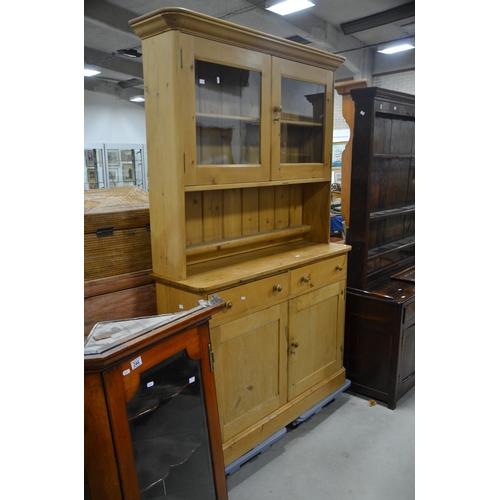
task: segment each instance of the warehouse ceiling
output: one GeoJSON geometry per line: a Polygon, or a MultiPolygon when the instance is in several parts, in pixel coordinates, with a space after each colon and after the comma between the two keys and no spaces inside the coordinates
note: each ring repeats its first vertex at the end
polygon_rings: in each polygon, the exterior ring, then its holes
{"type": "Polygon", "coordinates": [[[97,66],[102,70],[98,76],[84,78],[84,89],[113,95],[127,101],[131,97],[143,93],[142,57],[131,58],[119,53],[125,49],[134,49],[141,54],[141,41],[133,32],[128,23],[131,19],[164,7],[180,7],[192,10],[247,27],[292,40],[333,53],[341,54],[346,60],[336,73],[336,82],[362,78],[370,79],[372,75],[403,71],[415,68],[415,50],[389,55],[377,53],[377,46],[385,43],[407,38],[409,43],[415,46],[415,3],[404,0],[311,0],[316,6],[284,17],[265,10],[265,1],[257,0],[84,0],[84,63],[97,66]]]}

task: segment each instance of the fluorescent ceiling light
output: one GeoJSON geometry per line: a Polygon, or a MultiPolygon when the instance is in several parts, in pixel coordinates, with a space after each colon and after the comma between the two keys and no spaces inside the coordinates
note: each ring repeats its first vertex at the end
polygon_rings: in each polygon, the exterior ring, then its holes
{"type": "Polygon", "coordinates": [[[138,58],[142,56],[143,55],[136,50],[134,49],[120,49],[116,52],[120,55],[131,58],[138,58]]]}
{"type": "Polygon", "coordinates": [[[138,95],[130,98],[130,101],[133,102],[145,102],[145,99],[143,95],[138,95]]]}
{"type": "Polygon", "coordinates": [[[292,13],[314,6],[315,4],[307,0],[285,0],[270,6],[271,2],[267,2],[266,9],[283,16],[292,13]]]}
{"type": "Polygon", "coordinates": [[[101,73],[100,69],[94,66],[85,65],[84,68],[84,75],[85,77],[89,77],[94,76],[101,73]]]}
{"type": "Polygon", "coordinates": [[[383,46],[378,48],[378,52],[380,53],[389,54],[393,54],[399,52],[408,50],[416,48],[414,46],[410,44],[404,43],[404,44],[388,46],[383,46]]]}

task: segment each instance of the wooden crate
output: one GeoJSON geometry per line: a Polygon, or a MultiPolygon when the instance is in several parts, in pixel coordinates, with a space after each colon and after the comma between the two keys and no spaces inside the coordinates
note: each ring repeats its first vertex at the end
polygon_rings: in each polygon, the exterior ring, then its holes
{"type": "Polygon", "coordinates": [[[102,321],[109,321],[156,315],[157,311],[156,290],[154,279],[150,275],[152,269],[131,273],[101,279],[84,282],[84,339],[89,334],[95,324],[102,321]]]}
{"type": "Polygon", "coordinates": [[[151,239],[149,227],[149,201],[148,192],[138,186],[85,191],[84,224],[84,281],[99,279],[151,269],[152,265],[151,252],[151,239]]]}

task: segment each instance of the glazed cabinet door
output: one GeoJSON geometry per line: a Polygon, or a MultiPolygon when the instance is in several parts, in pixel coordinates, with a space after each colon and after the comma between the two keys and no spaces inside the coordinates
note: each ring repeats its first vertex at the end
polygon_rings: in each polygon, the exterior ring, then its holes
{"type": "Polygon", "coordinates": [[[227,493],[219,489],[215,481],[212,443],[209,433],[210,420],[206,409],[214,404],[205,397],[200,348],[208,349],[207,345],[200,345],[197,336],[197,326],[178,336],[168,345],[163,343],[130,358],[117,367],[104,373],[108,409],[111,419],[118,465],[120,472],[124,500],[158,500],[164,498],[200,498],[217,500],[227,497],[227,493]]]}
{"type": "Polygon", "coordinates": [[[289,400],[293,399],[342,368],[344,323],[345,319],[345,279],[299,296],[290,300],[289,309],[288,363],[288,388],[289,400]]]}
{"type": "Polygon", "coordinates": [[[331,166],[333,115],[333,72],[295,62],[274,57],[272,67],[273,72],[272,89],[272,110],[273,114],[271,178],[275,180],[294,179],[318,179],[331,180],[331,166]]]}
{"type": "Polygon", "coordinates": [[[261,181],[269,179],[270,160],[269,156],[270,140],[269,112],[271,56],[197,37],[183,36],[181,40],[184,84],[186,100],[183,104],[183,112],[185,127],[185,185],[209,185],[261,181]]]}
{"type": "Polygon", "coordinates": [[[212,347],[215,361],[214,368],[222,439],[224,443],[282,406],[287,401],[286,372],[286,303],[282,303],[237,319],[211,328],[212,347]]]}

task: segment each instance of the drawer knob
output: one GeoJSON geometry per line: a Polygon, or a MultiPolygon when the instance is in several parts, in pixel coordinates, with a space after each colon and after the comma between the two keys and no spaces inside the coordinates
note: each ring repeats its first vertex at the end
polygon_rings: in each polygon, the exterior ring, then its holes
{"type": "Polygon", "coordinates": [[[301,279],[301,284],[302,282],[307,284],[307,282],[308,284],[310,280],[309,276],[302,276],[301,279]]]}
{"type": "Polygon", "coordinates": [[[229,302],[226,302],[226,309],[231,309],[233,307],[233,303],[231,301],[227,301],[229,302]]]}
{"type": "Polygon", "coordinates": [[[342,271],[343,267],[344,266],[338,265],[337,265],[335,269],[336,271],[339,270],[337,271],[342,271]]]}
{"type": "Polygon", "coordinates": [[[274,285],[274,291],[279,292],[283,291],[282,290],[282,285],[280,284],[276,285],[274,285]]]}

